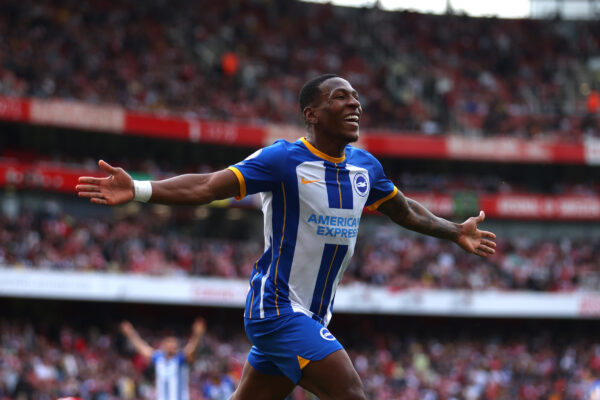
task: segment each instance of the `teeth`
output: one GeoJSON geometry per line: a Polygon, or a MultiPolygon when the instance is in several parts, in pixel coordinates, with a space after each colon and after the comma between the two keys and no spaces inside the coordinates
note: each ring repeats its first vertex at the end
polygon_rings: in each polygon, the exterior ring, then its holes
{"type": "Polygon", "coordinates": [[[359,119],[358,116],[354,115],[351,115],[344,118],[344,119],[348,121],[351,121],[358,122],[359,119]]]}

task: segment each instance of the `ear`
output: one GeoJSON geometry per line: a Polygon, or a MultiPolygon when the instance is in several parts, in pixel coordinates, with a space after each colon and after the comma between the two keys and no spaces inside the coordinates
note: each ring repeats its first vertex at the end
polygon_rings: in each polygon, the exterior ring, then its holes
{"type": "Polygon", "coordinates": [[[309,124],[312,125],[316,124],[318,121],[318,114],[315,109],[309,106],[304,109],[303,113],[305,121],[309,124]]]}

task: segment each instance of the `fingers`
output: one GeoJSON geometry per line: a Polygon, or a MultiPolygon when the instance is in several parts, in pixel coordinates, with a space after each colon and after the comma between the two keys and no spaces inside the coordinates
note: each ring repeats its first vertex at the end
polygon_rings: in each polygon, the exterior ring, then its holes
{"type": "Polygon", "coordinates": [[[98,198],[100,195],[100,193],[95,191],[78,191],[78,195],[79,197],[90,198],[98,198]]]}
{"type": "Polygon", "coordinates": [[[85,198],[89,198],[92,203],[99,204],[107,205],[109,204],[107,200],[101,192],[97,191],[78,191],[78,196],[81,197],[85,198]]]}
{"type": "Polygon", "coordinates": [[[107,205],[109,204],[107,200],[106,199],[102,199],[94,197],[90,199],[91,202],[97,204],[107,205]]]}
{"type": "Polygon", "coordinates": [[[480,231],[481,237],[486,238],[492,239],[496,239],[496,235],[494,233],[487,231],[480,231]]]}
{"type": "Polygon", "coordinates": [[[117,168],[113,167],[107,163],[103,160],[99,160],[98,164],[101,169],[110,174],[114,174],[117,170],[117,168]]]}
{"type": "MultiPolygon", "coordinates": [[[[487,257],[487,256],[495,254],[496,244],[496,243],[491,240],[483,238],[482,238],[474,251],[474,253],[482,257],[487,257]]],[[[492,236],[487,236],[489,237],[493,236],[495,238],[494,234],[490,232],[484,232],[492,236]]]]}
{"type": "Polygon", "coordinates": [[[495,253],[495,249],[491,247],[486,245],[480,244],[477,248],[477,254],[483,256],[485,256],[490,255],[495,253]]]}
{"type": "Polygon", "coordinates": [[[100,192],[100,187],[97,185],[77,185],[75,189],[79,192],[100,192]]]}
{"type": "Polygon", "coordinates": [[[481,244],[489,247],[495,249],[496,247],[496,243],[490,240],[484,239],[482,239],[481,242],[481,244]]]}
{"type": "Polygon", "coordinates": [[[87,176],[83,176],[78,178],[78,182],[81,183],[87,183],[97,185],[99,185],[102,181],[103,180],[107,179],[105,178],[91,177],[87,176]]]}
{"type": "Polygon", "coordinates": [[[494,253],[489,253],[479,249],[475,249],[477,250],[474,250],[474,254],[478,255],[479,256],[484,258],[489,256],[490,255],[494,253]]]}

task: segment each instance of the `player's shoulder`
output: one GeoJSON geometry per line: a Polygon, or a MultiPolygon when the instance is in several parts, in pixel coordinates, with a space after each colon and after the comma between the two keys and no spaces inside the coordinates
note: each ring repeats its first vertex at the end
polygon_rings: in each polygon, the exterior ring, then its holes
{"type": "Polygon", "coordinates": [[[280,138],[270,145],[260,148],[251,154],[238,164],[243,165],[252,160],[254,161],[271,163],[283,159],[288,151],[289,145],[290,143],[280,138]]]}
{"type": "Polygon", "coordinates": [[[284,139],[279,139],[274,142],[272,146],[277,146],[280,152],[285,153],[286,160],[289,160],[293,162],[301,162],[314,157],[313,152],[307,147],[306,140],[303,138],[298,139],[298,140],[291,142],[284,139]]]}
{"type": "Polygon", "coordinates": [[[380,163],[376,157],[366,150],[353,146],[347,145],[345,149],[347,161],[350,165],[351,164],[359,166],[368,167],[380,166],[380,163]]]}
{"type": "Polygon", "coordinates": [[[290,142],[284,139],[278,139],[271,144],[261,149],[263,152],[267,152],[276,154],[280,154],[287,153],[291,150],[292,150],[295,144],[294,142],[290,142]]]}

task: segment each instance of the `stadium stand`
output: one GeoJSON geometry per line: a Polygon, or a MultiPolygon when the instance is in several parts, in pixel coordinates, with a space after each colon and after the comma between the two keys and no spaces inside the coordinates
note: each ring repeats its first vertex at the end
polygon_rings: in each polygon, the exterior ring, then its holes
{"type": "MultiPolygon", "coordinates": [[[[338,315],[332,323],[332,332],[345,331],[344,343],[364,383],[369,398],[378,400],[417,399],[573,399],[582,399],[592,376],[598,373],[600,366],[597,341],[585,333],[597,328],[597,322],[479,320],[468,322],[454,320],[338,315]]],[[[184,339],[182,324],[194,309],[175,312],[178,322],[170,321],[168,329],[150,319],[174,311],[169,309],[105,304],[82,303],[77,307],[52,303],[48,306],[63,313],[62,320],[46,315],[28,323],[21,317],[13,316],[0,319],[0,349],[3,361],[0,365],[0,399],[25,398],[38,399],[77,395],[87,399],[152,399],[154,395],[152,380],[153,370],[136,355],[117,331],[114,316],[135,312],[142,321],[142,335],[154,343],[166,332],[184,339]],[[76,312],[91,308],[97,311],[95,318],[73,318],[76,312]]],[[[240,376],[245,354],[250,345],[240,328],[220,319],[216,328],[209,317],[208,325],[213,331],[203,341],[191,370],[191,396],[199,400],[226,400],[240,376]]],[[[295,400],[310,400],[307,395],[298,391],[291,397],[295,400]]],[[[235,322],[238,311],[220,311],[235,322]]]]}
{"type": "Polygon", "coordinates": [[[296,1],[219,2],[208,5],[181,1],[167,4],[157,0],[146,2],[143,7],[130,0],[34,3],[11,0],[3,3],[0,34],[4,39],[0,48],[5,60],[2,64],[0,93],[11,96],[58,97],[94,103],[117,103],[130,109],[185,112],[204,118],[253,122],[298,122],[296,95],[305,78],[317,71],[338,71],[349,78],[358,89],[366,109],[363,126],[432,133],[456,132],[523,137],[559,137],[570,140],[586,136],[598,136],[598,89],[592,84],[598,41],[579,39],[599,37],[598,27],[592,22],[476,19],[459,16],[433,16],[308,4],[296,1]]]}
{"type": "MultiPolygon", "coordinates": [[[[0,216],[0,264],[23,268],[64,271],[95,271],[158,275],[213,276],[247,279],[253,265],[263,252],[256,212],[240,214],[233,230],[225,227],[208,229],[214,222],[227,218],[227,213],[219,212],[210,220],[187,221],[160,214],[165,209],[148,210],[121,217],[79,218],[61,210],[67,207],[56,202],[47,202],[39,212],[23,211],[12,218],[0,216]],[[231,234],[235,230],[240,239],[234,239],[231,234]]],[[[590,237],[553,239],[547,238],[508,237],[498,239],[498,253],[486,260],[466,255],[455,245],[434,239],[409,235],[388,222],[378,220],[376,229],[366,227],[368,233],[361,232],[351,266],[345,276],[345,283],[356,281],[401,288],[533,290],[538,291],[571,291],[581,289],[596,290],[600,288],[598,265],[600,246],[599,238],[590,237]]]]}

